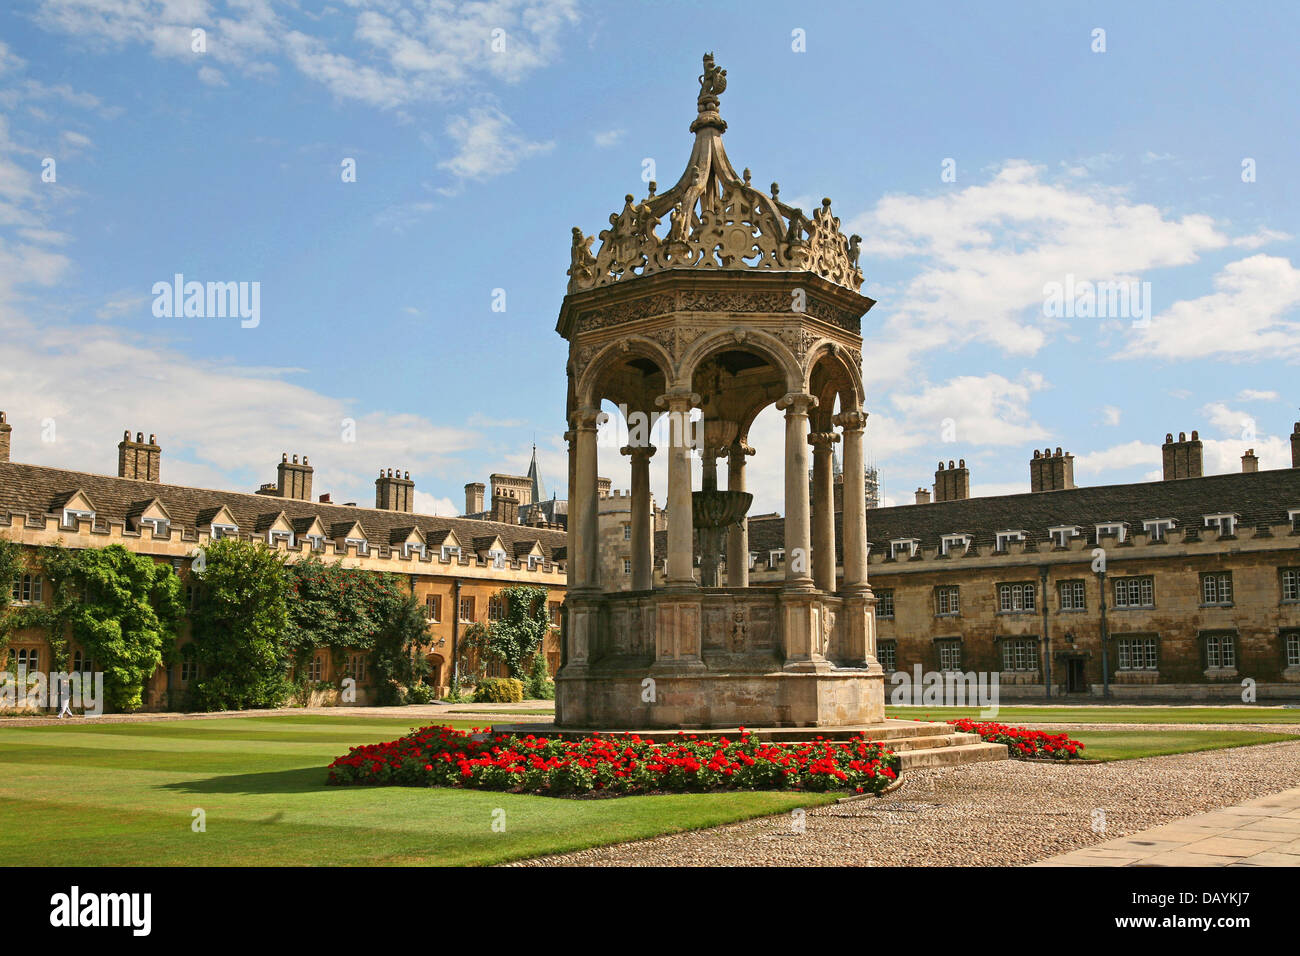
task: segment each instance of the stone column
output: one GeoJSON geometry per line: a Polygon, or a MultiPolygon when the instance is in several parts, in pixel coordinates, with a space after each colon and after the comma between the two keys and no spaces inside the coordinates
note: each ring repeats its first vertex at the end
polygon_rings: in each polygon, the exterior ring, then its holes
{"type": "Polygon", "coordinates": [[[667,409],[669,416],[670,439],[668,472],[667,587],[696,587],[693,566],[693,527],[690,446],[690,410],[701,401],[698,395],[685,388],[677,388],[656,399],[656,404],[667,409]]]}
{"type": "Polygon", "coordinates": [[[861,411],[851,411],[835,416],[835,423],[843,429],[844,455],[844,493],[842,522],[844,566],[844,588],[860,587],[867,584],[867,540],[865,519],[866,503],[864,473],[863,436],[867,415],[861,411]]]}
{"type": "MultiPolygon", "coordinates": [[[[728,530],[727,563],[727,586],[732,587],[749,587],[749,554],[747,517],[728,530]]],[[[728,491],[746,492],[745,465],[746,457],[754,454],[755,450],[739,438],[729,449],[728,462],[728,491]]]]}
{"type": "Polygon", "coordinates": [[[814,584],[817,589],[829,593],[836,591],[835,529],[834,524],[834,481],[832,455],[833,444],[839,441],[839,437],[834,431],[809,434],[807,441],[813,447],[813,465],[812,482],[813,488],[812,563],[814,584]]]}
{"type": "Polygon", "coordinates": [[[652,445],[635,446],[629,445],[621,449],[621,454],[629,456],[631,460],[631,478],[630,482],[631,502],[631,558],[633,590],[651,590],[653,586],[653,541],[651,527],[649,461],[657,449],[652,445]]]}
{"type": "Polygon", "coordinates": [[[845,601],[845,664],[869,667],[872,672],[881,671],[875,657],[874,599],[868,581],[868,574],[863,439],[867,415],[860,409],[838,414],[833,421],[843,429],[844,455],[844,499],[842,520],[844,573],[842,591],[845,601]]]}
{"type": "Polygon", "coordinates": [[[811,540],[807,484],[808,468],[808,411],[816,405],[816,398],[808,394],[791,392],[776,402],[777,408],[786,410],[785,465],[785,589],[810,590],[813,586],[810,565],[811,540]]]}
{"type": "Polygon", "coordinates": [[[569,590],[595,589],[599,588],[598,531],[597,513],[598,503],[597,474],[597,427],[603,415],[597,408],[585,407],[574,414],[573,424],[576,437],[574,459],[574,486],[570,493],[570,521],[573,526],[572,540],[573,551],[569,556],[569,590]]]}

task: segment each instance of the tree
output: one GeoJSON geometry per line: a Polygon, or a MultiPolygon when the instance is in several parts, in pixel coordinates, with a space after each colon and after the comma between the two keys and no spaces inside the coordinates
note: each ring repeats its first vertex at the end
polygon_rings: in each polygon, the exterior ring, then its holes
{"type": "Polygon", "coordinates": [[[203,570],[196,572],[199,584],[193,619],[195,658],[200,673],[190,687],[194,706],[206,710],[276,707],[284,703],[289,691],[287,672],[292,652],[288,640],[287,588],[283,557],[263,545],[227,538],[208,544],[203,551],[203,570]]]}
{"type": "Polygon", "coordinates": [[[345,567],[341,562],[326,564],[314,557],[285,566],[290,598],[287,643],[295,663],[301,665],[320,647],[329,647],[336,658],[345,650],[367,651],[380,703],[396,703],[398,686],[411,686],[429,670],[422,649],[428,641],[427,627],[419,604],[397,575],[345,567]]]}
{"type": "Polygon", "coordinates": [[[530,659],[539,652],[544,637],[551,625],[547,605],[548,592],[545,588],[527,585],[515,585],[498,592],[498,596],[505,601],[505,613],[501,619],[491,622],[488,626],[476,625],[466,629],[465,642],[466,647],[479,651],[480,663],[494,660],[505,664],[509,677],[524,679],[526,666],[530,659]]]}
{"type": "Polygon", "coordinates": [[[96,663],[97,670],[103,671],[106,702],[115,709],[129,713],[142,707],[144,686],[173,647],[184,611],[180,582],[171,567],[117,545],[96,549],[69,550],[57,545],[43,549],[42,564],[54,592],[48,618],[55,654],[66,658],[66,632],[96,663]]]}

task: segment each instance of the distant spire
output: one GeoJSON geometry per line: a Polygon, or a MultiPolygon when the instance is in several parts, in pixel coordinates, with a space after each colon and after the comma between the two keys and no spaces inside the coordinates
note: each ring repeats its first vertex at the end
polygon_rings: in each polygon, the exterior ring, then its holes
{"type": "Polygon", "coordinates": [[[532,501],[539,503],[545,499],[544,487],[538,466],[536,454],[536,445],[534,441],[532,447],[532,456],[526,477],[530,478],[532,491],[532,501]]]}

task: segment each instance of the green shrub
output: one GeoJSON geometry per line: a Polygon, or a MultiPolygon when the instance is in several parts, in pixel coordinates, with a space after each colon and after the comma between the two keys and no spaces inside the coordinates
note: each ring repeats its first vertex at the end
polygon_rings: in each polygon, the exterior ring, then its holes
{"type": "Polygon", "coordinates": [[[433,689],[426,684],[422,683],[416,683],[407,689],[404,701],[408,704],[430,704],[435,698],[433,689]]]}
{"type": "Polygon", "coordinates": [[[534,657],[525,682],[525,695],[527,699],[546,700],[553,700],[555,696],[555,685],[549,674],[544,654],[538,653],[534,657]]]}
{"type": "Polygon", "coordinates": [[[513,703],[522,702],[524,698],[524,686],[521,680],[514,678],[484,678],[478,684],[475,690],[473,700],[477,703],[513,703]]]}

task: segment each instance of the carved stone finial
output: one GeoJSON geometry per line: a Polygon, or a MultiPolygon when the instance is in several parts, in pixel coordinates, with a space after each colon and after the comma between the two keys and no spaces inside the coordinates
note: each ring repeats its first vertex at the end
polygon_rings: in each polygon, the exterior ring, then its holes
{"type": "Polygon", "coordinates": [[[743,179],[745,186],[751,186],[751,170],[746,166],[743,171],[743,179]]]}
{"type": "Polygon", "coordinates": [[[701,89],[697,102],[698,110],[701,114],[711,110],[716,111],[719,105],[719,95],[726,90],[726,71],[716,66],[713,52],[703,54],[703,72],[699,78],[701,89]]]}
{"type": "Polygon", "coordinates": [[[779,195],[780,188],[779,183],[774,181],[771,185],[771,195],[774,200],[778,199],[779,195]]]}

